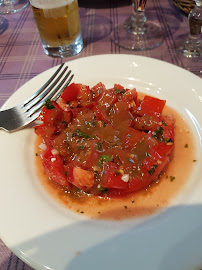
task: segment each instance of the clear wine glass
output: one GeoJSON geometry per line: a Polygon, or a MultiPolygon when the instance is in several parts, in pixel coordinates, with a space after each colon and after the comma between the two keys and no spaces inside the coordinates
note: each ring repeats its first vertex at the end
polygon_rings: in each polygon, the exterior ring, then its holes
{"type": "Polygon", "coordinates": [[[122,24],[118,25],[114,30],[111,37],[113,42],[123,48],[130,50],[148,50],[160,46],[164,39],[164,36],[159,25],[153,22],[147,20],[145,13],[145,7],[148,0],[132,0],[132,8],[133,12],[131,17],[122,24]]]}
{"type": "Polygon", "coordinates": [[[180,45],[178,49],[180,54],[187,58],[195,58],[199,59],[202,55],[201,43],[202,23],[202,0],[195,0],[196,4],[195,8],[190,12],[188,17],[189,25],[189,33],[187,37],[184,42],[180,45]]]}
{"type": "Polygon", "coordinates": [[[16,13],[17,12],[21,10],[27,6],[28,4],[28,0],[0,0],[0,13],[1,15],[6,14],[16,13]]]}

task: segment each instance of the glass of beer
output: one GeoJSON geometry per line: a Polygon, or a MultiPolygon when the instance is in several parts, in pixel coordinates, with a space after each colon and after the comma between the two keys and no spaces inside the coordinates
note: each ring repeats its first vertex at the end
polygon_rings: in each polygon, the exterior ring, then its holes
{"type": "Polygon", "coordinates": [[[35,19],[39,32],[42,42],[43,48],[46,54],[53,57],[67,57],[72,56],[79,53],[83,48],[83,42],[81,32],[80,20],[79,9],[77,0],[30,0],[35,19]]]}

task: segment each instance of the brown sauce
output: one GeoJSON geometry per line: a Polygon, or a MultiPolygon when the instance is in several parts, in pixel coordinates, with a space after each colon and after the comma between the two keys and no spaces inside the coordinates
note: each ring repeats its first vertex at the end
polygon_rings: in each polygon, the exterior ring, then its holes
{"type": "MultiPolygon", "coordinates": [[[[127,218],[139,217],[152,214],[159,210],[168,206],[172,199],[174,199],[183,189],[188,179],[195,160],[194,141],[190,130],[183,117],[172,109],[166,106],[164,109],[164,114],[173,114],[176,120],[175,137],[175,147],[172,161],[170,163],[166,171],[158,181],[154,183],[145,190],[145,189],[122,198],[113,198],[113,199],[98,197],[91,195],[85,195],[73,198],[73,197],[63,191],[50,181],[46,174],[45,174],[40,156],[36,156],[36,167],[39,180],[43,186],[52,197],[68,209],[80,215],[86,215],[91,218],[116,220],[129,219],[127,218]]],[[[38,146],[41,138],[37,137],[35,147],[35,152],[40,154],[40,150],[38,146]]]]}

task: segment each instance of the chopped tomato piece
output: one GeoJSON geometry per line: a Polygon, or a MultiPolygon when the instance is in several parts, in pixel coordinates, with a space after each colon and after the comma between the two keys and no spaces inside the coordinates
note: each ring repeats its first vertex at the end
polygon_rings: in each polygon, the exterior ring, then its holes
{"type": "Polygon", "coordinates": [[[160,99],[149,96],[145,96],[140,104],[140,106],[138,108],[138,113],[141,115],[157,115],[161,114],[165,105],[166,101],[164,100],[160,100],[160,99]]]}
{"type": "Polygon", "coordinates": [[[94,107],[94,111],[95,111],[97,116],[99,120],[106,122],[104,123],[109,123],[110,125],[110,121],[106,113],[106,110],[101,107],[103,106],[97,105],[95,106],[94,107]]]}
{"type": "Polygon", "coordinates": [[[122,179],[123,175],[121,175],[119,171],[119,167],[114,163],[110,162],[106,162],[104,165],[101,184],[102,187],[120,189],[124,189],[128,188],[128,183],[123,181],[122,179]]]}
{"type": "Polygon", "coordinates": [[[155,115],[144,115],[140,117],[135,117],[135,118],[133,122],[133,128],[138,130],[145,131],[149,131],[147,130],[154,131],[159,127],[160,123],[160,118],[155,115]]]}
{"type": "Polygon", "coordinates": [[[99,104],[107,109],[108,108],[117,101],[117,97],[116,94],[113,89],[111,89],[104,92],[104,93],[98,101],[99,104]]]}
{"type": "Polygon", "coordinates": [[[106,90],[106,88],[104,84],[100,82],[93,87],[91,89],[93,97],[93,100],[97,100],[97,99],[101,98],[101,97],[104,93],[106,90]]]}
{"type": "Polygon", "coordinates": [[[82,85],[84,84],[79,84],[80,87],[79,90],[77,97],[78,100],[83,101],[87,101],[92,100],[92,93],[89,87],[90,86],[82,85]]]}
{"type": "Polygon", "coordinates": [[[43,108],[40,114],[39,119],[43,121],[46,124],[55,125],[61,120],[63,113],[62,109],[60,107],[57,103],[53,101],[48,100],[47,99],[46,104],[43,108]]]}
{"type": "Polygon", "coordinates": [[[38,135],[42,136],[43,138],[47,137],[48,138],[52,137],[52,136],[56,130],[56,128],[54,126],[43,124],[39,125],[38,125],[34,127],[35,129],[35,133],[38,135]]]}
{"type": "Polygon", "coordinates": [[[51,180],[60,185],[69,189],[71,189],[71,185],[70,184],[67,180],[67,175],[66,177],[65,172],[62,160],[60,156],[58,155],[51,155],[46,159],[44,160],[43,164],[45,171],[51,180]]]}
{"type": "Polygon", "coordinates": [[[160,143],[158,144],[157,144],[150,148],[148,152],[154,159],[161,159],[165,157],[166,156],[170,155],[174,147],[174,144],[160,143]]]}
{"type": "Polygon", "coordinates": [[[71,84],[66,87],[61,95],[61,98],[67,102],[73,101],[77,99],[77,96],[79,92],[80,86],[77,84],[73,83],[71,84]]]}
{"type": "Polygon", "coordinates": [[[136,144],[140,142],[145,136],[145,133],[134,129],[135,128],[128,127],[128,129],[126,131],[124,139],[124,144],[126,148],[130,149],[134,148],[136,144]]]}
{"type": "Polygon", "coordinates": [[[95,181],[94,174],[91,172],[83,169],[79,167],[74,167],[73,169],[74,185],[78,187],[85,187],[89,188],[93,186],[95,181]]]}
{"type": "Polygon", "coordinates": [[[166,156],[160,160],[156,160],[151,157],[146,158],[143,162],[143,167],[144,179],[150,178],[150,182],[151,182],[158,179],[158,178],[160,174],[163,170],[168,162],[169,162],[169,158],[166,156]]]}

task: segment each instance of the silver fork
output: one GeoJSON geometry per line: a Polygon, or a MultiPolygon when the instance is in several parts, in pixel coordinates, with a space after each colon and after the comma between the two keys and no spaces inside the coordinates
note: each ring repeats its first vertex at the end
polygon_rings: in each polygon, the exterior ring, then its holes
{"type": "Polygon", "coordinates": [[[8,132],[12,132],[21,129],[37,119],[44,104],[45,100],[50,99],[56,101],[65,88],[71,81],[74,75],[72,74],[70,77],[71,71],[70,69],[67,73],[68,66],[64,67],[64,63],[60,65],[60,66],[48,81],[35,93],[30,97],[23,102],[18,105],[14,107],[0,112],[0,128],[8,132]]]}

